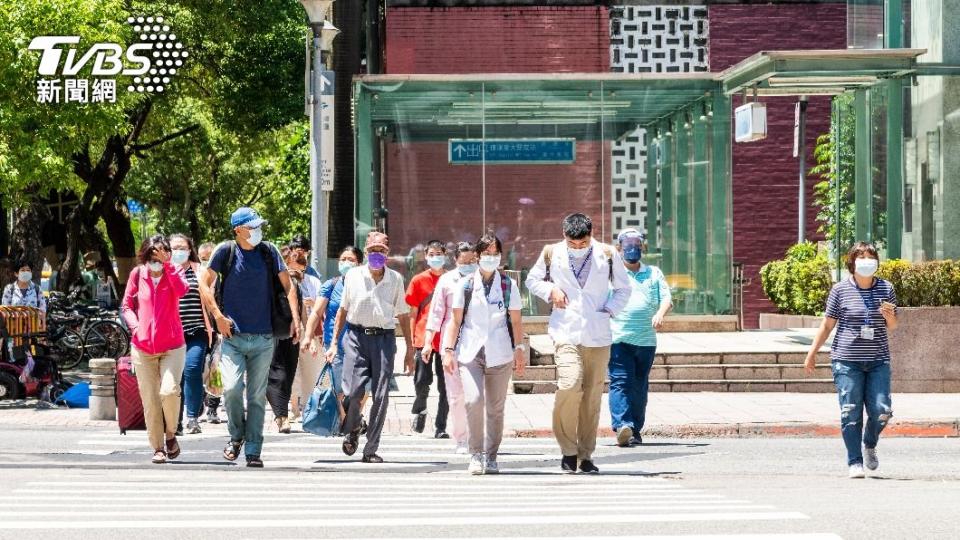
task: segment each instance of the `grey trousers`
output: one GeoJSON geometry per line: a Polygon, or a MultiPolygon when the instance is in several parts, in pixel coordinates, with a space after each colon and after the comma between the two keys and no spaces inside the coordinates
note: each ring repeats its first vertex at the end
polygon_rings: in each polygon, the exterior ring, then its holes
{"type": "Polygon", "coordinates": [[[471,454],[485,453],[488,459],[496,460],[503,434],[505,404],[510,380],[512,373],[513,362],[490,368],[486,366],[485,349],[481,350],[472,362],[465,364],[459,364],[467,417],[468,445],[471,454]]]}
{"type": "Polygon", "coordinates": [[[344,407],[347,414],[341,430],[346,434],[359,429],[362,411],[361,404],[368,382],[372,382],[372,400],[363,455],[368,456],[375,454],[378,448],[388,409],[389,384],[393,369],[394,358],[397,350],[395,332],[390,332],[377,336],[367,335],[361,330],[349,326],[343,339],[344,356],[343,375],[344,407]]]}

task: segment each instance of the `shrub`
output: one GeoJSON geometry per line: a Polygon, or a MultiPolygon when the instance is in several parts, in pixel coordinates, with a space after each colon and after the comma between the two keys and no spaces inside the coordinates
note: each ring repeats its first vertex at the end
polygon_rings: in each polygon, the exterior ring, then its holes
{"type": "Polygon", "coordinates": [[[770,262],[762,267],[760,272],[763,289],[768,298],[773,302],[781,313],[800,315],[815,315],[822,314],[832,283],[830,261],[825,253],[818,253],[816,243],[805,242],[788,248],[784,259],[770,262]]]}
{"type": "Polygon", "coordinates": [[[891,260],[881,263],[877,276],[893,283],[899,306],[960,306],[960,261],[947,260],[912,263],[900,260],[891,260]]]}

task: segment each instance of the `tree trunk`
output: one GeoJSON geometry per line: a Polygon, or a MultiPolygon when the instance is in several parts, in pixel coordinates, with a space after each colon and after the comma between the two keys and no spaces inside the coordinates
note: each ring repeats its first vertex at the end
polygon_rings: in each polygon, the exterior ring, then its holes
{"type": "Polygon", "coordinates": [[[39,283],[44,256],[41,238],[39,232],[43,229],[45,222],[52,218],[48,209],[34,197],[29,202],[23,206],[14,209],[13,214],[14,223],[11,238],[11,257],[16,260],[23,258],[29,262],[34,270],[35,281],[39,283]]]}
{"type": "MultiPolygon", "coordinates": [[[[133,267],[137,251],[136,240],[132,232],[130,216],[126,204],[122,189],[112,197],[112,201],[106,202],[102,216],[117,262],[117,283],[125,285],[128,276],[133,267]]],[[[128,170],[122,172],[118,170],[117,174],[127,175],[128,170]]],[[[111,268],[110,274],[114,273],[111,268]]]]}
{"type": "Polygon", "coordinates": [[[361,72],[361,57],[363,25],[363,1],[334,3],[334,23],[342,32],[334,43],[333,52],[333,66],[336,75],[335,94],[335,187],[330,197],[328,224],[329,228],[327,254],[320,255],[335,258],[343,247],[354,244],[354,144],[351,108],[352,77],[361,72]]]}
{"type": "Polygon", "coordinates": [[[9,253],[9,241],[8,218],[8,213],[6,208],[3,203],[2,199],[0,199],[0,258],[6,257],[9,253]]]}

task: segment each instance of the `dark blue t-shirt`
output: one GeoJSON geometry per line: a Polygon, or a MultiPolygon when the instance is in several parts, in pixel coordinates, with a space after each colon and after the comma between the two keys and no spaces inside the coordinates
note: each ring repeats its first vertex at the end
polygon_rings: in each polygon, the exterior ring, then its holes
{"type": "Polygon", "coordinates": [[[891,361],[886,323],[880,312],[881,302],[886,301],[896,305],[897,301],[892,284],[884,279],[877,279],[871,288],[862,289],[857,286],[852,277],[834,284],[827,301],[825,316],[837,320],[836,331],[831,350],[831,359],[846,361],[891,361]],[[873,328],[874,334],[873,339],[863,339],[860,332],[863,327],[873,328]]]}
{"type": "MultiPolygon", "coordinates": [[[[223,313],[234,322],[234,332],[248,334],[273,334],[271,318],[272,305],[268,280],[274,275],[285,270],[285,266],[275,246],[267,245],[274,253],[271,271],[273,275],[268,275],[264,259],[258,249],[246,250],[235,244],[235,256],[232,269],[223,284],[223,313]]],[[[231,243],[225,243],[217,247],[210,260],[209,268],[223,276],[227,265],[231,243]]]]}

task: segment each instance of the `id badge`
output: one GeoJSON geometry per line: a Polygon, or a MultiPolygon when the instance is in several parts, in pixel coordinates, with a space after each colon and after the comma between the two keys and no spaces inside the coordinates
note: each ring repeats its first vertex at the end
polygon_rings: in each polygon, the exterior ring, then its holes
{"type": "Polygon", "coordinates": [[[860,338],[866,340],[874,340],[875,334],[875,329],[871,327],[861,327],[860,338]]]}

